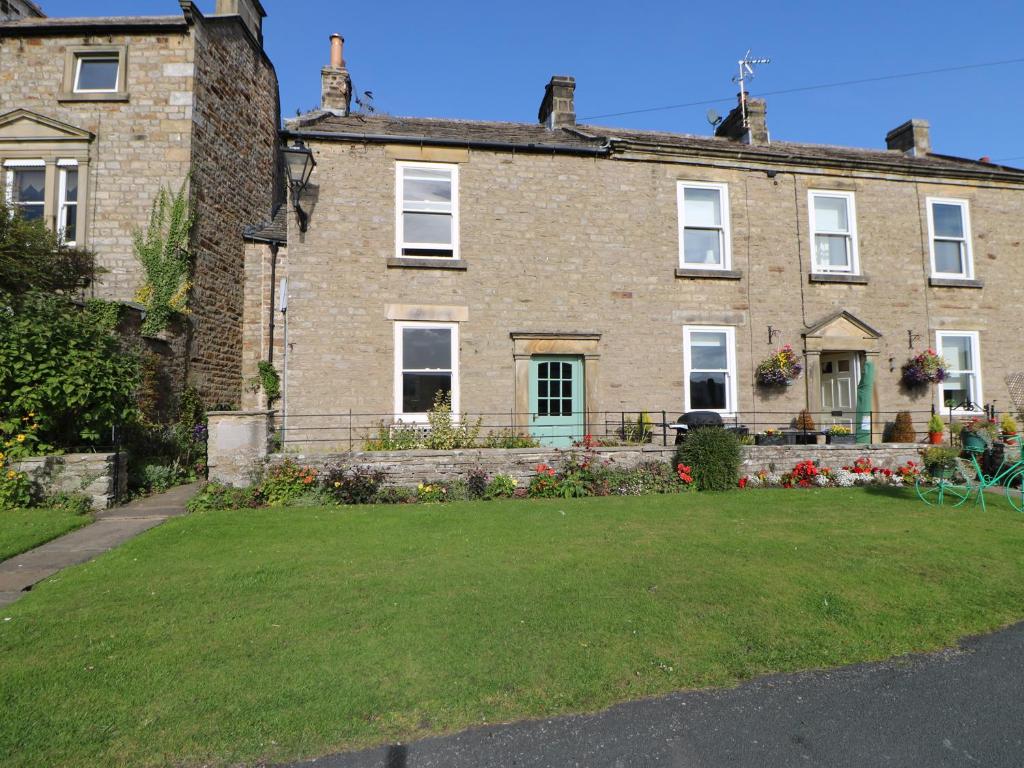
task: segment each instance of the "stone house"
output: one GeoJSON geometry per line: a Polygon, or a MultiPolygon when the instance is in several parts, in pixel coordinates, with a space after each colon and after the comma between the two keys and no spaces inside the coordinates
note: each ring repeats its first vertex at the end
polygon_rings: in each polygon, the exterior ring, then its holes
{"type": "Polygon", "coordinates": [[[72,242],[94,251],[102,273],[92,289],[99,298],[132,302],[145,277],[132,249],[132,230],[146,227],[154,197],[161,186],[176,189],[189,178],[191,198],[199,215],[192,239],[195,261],[188,315],[177,373],[197,385],[207,402],[237,404],[240,399],[244,255],[243,226],[266,216],[277,198],[279,101],[276,73],[263,47],[262,20],[266,16],[258,0],[217,0],[215,12],[205,16],[190,0],[180,0],[178,15],[49,19],[37,13],[0,23],[0,170],[7,198],[29,216],[41,218],[72,242]]]}
{"type": "Polygon", "coordinates": [[[351,85],[337,36],[330,65],[323,70],[323,108],[286,123],[283,139],[310,147],[317,166],[298,200],[310,223],[301,233],[292,214],[248,250],[246,324],[250,361],[267,357],[271,336],[278,351],[274,363],[288,372],[283,404],[290,441],[358,445],[369,424],[422,421],[437,391],[450,391],[455,412],[484,415],[485,425],[511,425],[553,442],[609,431],[625,412],[678,413],[707,409],[755,429],[787,426],[806,407],[821,425],[853,422],[859,382],[869,363],[874,371],[871,432],[877,440],[899,410],[910,410],[920,435],[933,408],[954,417],[989,403],[1008,411],[1024,374],[1024,346],[1012,314],[1022,302],[1024,171],[933,152],[927,121],[909,120],[885,135],[885,150],[780,142],[768,133],[765,101],[756,98],[737,106],[710,137],[579,125],[575,119],[573,77],[553,77],[545,89],[536,123],[503,123],[351,113],[351,85]],[[927,348],[939,349],[952,368],[942,384],[908,390],[900,381],[902,364],[927,348]],[[783,344],[792,344],[806,371],[792,386],[766,387],[756,383],[755,368],[783,344]],[[280,278],[287,277],[287,315],[280,313],[280,278]],[[287,360],[279,325],[287,317],[287,360]],[[277,318],[278,334],[268,333],[270,318],[277,318]]]}

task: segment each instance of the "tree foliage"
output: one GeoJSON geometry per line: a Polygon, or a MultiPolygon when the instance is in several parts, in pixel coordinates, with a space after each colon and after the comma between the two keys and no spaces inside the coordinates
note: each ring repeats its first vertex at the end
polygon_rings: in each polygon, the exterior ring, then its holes
{"type": "Polygon", "coordinates": [[[0,292],[14,294],[33,289],[71,294],[88,286],[95,275],[93,256],[89,252],[64,245],[57,236],[40,221],[27,221],[13,212],[0,195],[0,292]]]}

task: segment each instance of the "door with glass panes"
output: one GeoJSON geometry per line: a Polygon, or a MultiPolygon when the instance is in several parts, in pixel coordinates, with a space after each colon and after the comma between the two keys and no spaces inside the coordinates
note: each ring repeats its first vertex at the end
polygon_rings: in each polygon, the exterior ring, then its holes
{"type": "Polygon", "coordinates": [[[531,358],[530,369],[529,415],[531,435],[540,441],[542,445],[553,447],[567,447],[583,438],[585,427],[583,365],[582,358],[574,356],[536,356],[531,358]]]}
{"type": "Polygon", "coordinates": [[[856,397],[858,378],[858,357],[854,352],[840,354],[823,354],[820,359],[821,367],[820,377],[821,387],[822,421],[824,425],[835,424],[853,428],[855,419],[856,397]]]}

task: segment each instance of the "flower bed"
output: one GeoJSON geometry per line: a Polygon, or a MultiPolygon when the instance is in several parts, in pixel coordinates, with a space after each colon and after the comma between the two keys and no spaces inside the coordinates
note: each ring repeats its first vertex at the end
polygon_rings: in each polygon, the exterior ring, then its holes
{"type": "Polygon", "coordinates": [[[805,460],[797,463],[791,471],[782,473],[761,471],[740,479],[739,488],[778,487],[786,488],[831,487],[851,487],[857,485],[884,485],[898,487],[908,484],[913,484],[921,473],[921,467],[917,462],[909,461],[895,469],[874,466],[870,458],[862,457],[856,460],[854,464],[837,469],[818,466],[813,460],[805,460]]]}

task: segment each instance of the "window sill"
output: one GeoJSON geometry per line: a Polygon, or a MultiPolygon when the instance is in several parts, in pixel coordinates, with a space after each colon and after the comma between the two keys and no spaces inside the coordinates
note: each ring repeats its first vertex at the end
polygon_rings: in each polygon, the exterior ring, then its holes
{"type": "Polygon", "coordinates": [[[674,275],[678,278],[693,278],[706,279],[729,280],[740,280],[742,277],[742,271],[736,270],[701,269],[687,268],[677,268],[674,275]]]}
{"type": "Polygon", "coordinates": [[[977,279],[951,278],[934,277],[929,277],[929,286],[935,287],[962,288],[980,289],[984,287],[984,281],[977,279]]]}
{"type": "Polygon", "coordinates": [[[828,283],[851,284],[868,284],[869,281],[867,275],[856,274],[834,273],[809,273],[809,283],[828,283]]]}
{"type": "Polygon", "coordinates": [[[386,263],[388,268],[409,268],[455,270],[465,271],[467,268],[467,264],[463,259],[445,258],[392,257],[389,257],[386,263]]]}
{"type": "Polygon", "coordinates": [[[59,95],[57,99],[59,103],[72,102],[129,102],[129,97],[126,92],[110,92],[88,93],[64,92],[59,95]]]}

